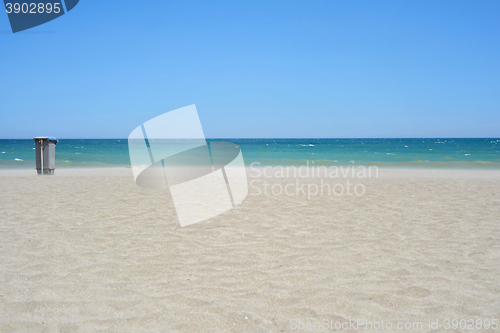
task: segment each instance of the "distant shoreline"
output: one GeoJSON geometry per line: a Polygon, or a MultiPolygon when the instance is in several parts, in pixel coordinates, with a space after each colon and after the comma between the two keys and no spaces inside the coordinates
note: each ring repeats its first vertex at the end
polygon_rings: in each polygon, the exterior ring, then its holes
{"type": "MultiPolygon", "coordinates": [[[[378,168],[378,173],[372,173],[372,176],[365,178],[447,178],[466,178],[464,179],[475,178],[500,179],[500,170],[468,169],[435,169],[413,168],[378,168]]],[[[54,176],[42,176],[45,177],[109,177],[115,176],[124,177],[130,177],[133,181],[133,175],[130,167],[122,166],[120,167],[72,168],[56,168],[54,176]]],[[[264,168],[257,168],[261,173],[257,176],[253,169],[246,167],[248,180],[255,178],[265,179],[266,174],[269,178],[304,178],[297,174],[295,177],[290,173],[288,177],[281,175],[276,167],[267,168],[264,175],[264,168]]],[[[36,169],[0,169],[0,177],[43,177],[37,175],[36,169]]],[[[344,179],[359,178],[355,173],[354,178],[350,172],[346,172],[344,176],[341,172],[335,179],[344,179]]],[[[308,179],[321,178],[329,178],[328,176],[316,177],[304,177],[308,179]]]]}

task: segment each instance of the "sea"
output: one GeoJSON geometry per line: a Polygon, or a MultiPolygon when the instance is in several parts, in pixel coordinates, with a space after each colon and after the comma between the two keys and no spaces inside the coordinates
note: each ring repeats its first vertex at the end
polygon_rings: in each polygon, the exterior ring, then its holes
{"type": "MultiPolygon", "coordinates": [[[[246,165],[263,166],[286,166],[290,165],[341,166],[351,165],[358,166],[372,166],[392,168],[455,169],[493,169],[500,170],[500,138],[494,138],[404,138],[400,139],[388,138],[386,139],[207,139],[208,142],[231,142],[239,145],[246,165]]],[[[56,146],[56,168],[84,168],[130,166],[127,139],[60,139],[56,146]]],[[[33,140],[0,140],[0,169],[24,169],[35,168],[35,144],[33,140]]]]}

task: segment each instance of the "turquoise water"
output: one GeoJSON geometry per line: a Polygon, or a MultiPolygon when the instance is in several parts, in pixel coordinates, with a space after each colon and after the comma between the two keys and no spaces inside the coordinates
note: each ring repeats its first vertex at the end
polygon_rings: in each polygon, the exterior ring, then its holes
{"type": "MultiPolygon", "coordinates": [[[[240,145],[246,165],[250,165],[253,162],[259,162],[262,166],[271,165],[306,165],[307,161],[316,165],[372,165],[382,167],[494,169],[500,170],[500,139],[489,139],[216,139],[207,141],[220,141],[233,142],[240,145]]],[[[126,166],[130,164],[126,139],[61,139],[56,147],[56,168],[75,167],[93,167],[126,166]]],[[[35,168],[34,140],[0,140],[0,169],[35,168]]]]}

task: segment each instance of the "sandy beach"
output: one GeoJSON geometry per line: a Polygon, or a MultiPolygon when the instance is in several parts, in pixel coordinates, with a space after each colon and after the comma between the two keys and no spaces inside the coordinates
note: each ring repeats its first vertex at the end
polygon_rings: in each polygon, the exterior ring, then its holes
{"type": "MultiPolygon", "coordinates": [[[[360,323],[385,323],[385,331],[394,331],[398,323],[412,323],[413,328],[401,331],[448,331],[445,320],[471,321],[500,320],[500,171],[454,170],[380,170],[378,177],[329,179],[259,178],[249,170],[249,195],[240,205],[208,221],[180,228],[169,191],[143,189],[135,185],[130,168],[109,169],[58,169],[55,176],[36,177],[36,170],[0,171],[0,332],[211,332],[378,331],[360,323]],[[360,185],[357,193],[307,195],[290,185],[292,195],[264,193],[264,180],[277,190],[298,181],[307,188],[307,184],[360,185]]],[[[499,331],[492,328],[480,331],[499,331]]]]}

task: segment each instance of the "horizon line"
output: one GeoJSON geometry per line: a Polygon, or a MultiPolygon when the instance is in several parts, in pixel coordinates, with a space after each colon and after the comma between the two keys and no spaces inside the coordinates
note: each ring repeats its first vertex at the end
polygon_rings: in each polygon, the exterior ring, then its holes
{"type": "MultiPolygon", "coordinates": [[[[247,137],[243,138],[229,137],[214,137],[208,138],[207,136],[206,140],[219,140],[223,139],[238,140],[257,140],[261,139],[272,140],[298,140],[296,139],[305,140],[328,140],[351,139],[357,139],[355,140],[364,139],[500,139],[500,137],[315,137],[317,138],[311,137],[247,137]]],[[[55,138],[61,140],[128,140],[128,138],[122,138],[118,137],[112,138],[72,138],[65,137],[61,138],[55,138]]],[[[0,140],[33,140],[33,138],[0,138],[0,140]]]]}

